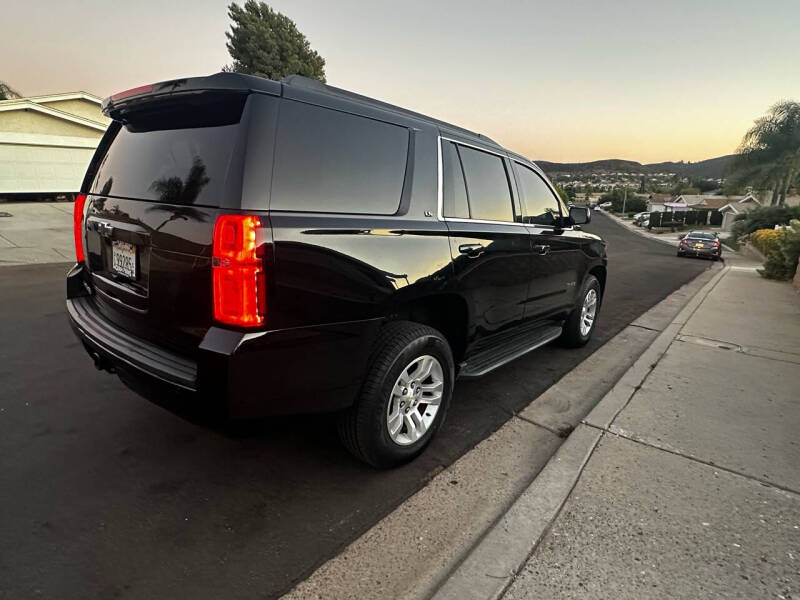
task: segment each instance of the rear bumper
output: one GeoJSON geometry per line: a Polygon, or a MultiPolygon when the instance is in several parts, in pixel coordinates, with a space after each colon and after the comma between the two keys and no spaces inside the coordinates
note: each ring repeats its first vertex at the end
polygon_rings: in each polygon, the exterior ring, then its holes
{"type": "Polygon", "coordinates": [[[360,387],[367,364],[369,351],[380,327],[380,320],[374,320],[248,333],[211,326],[193,357],[184,356],[124,331],[105,318],[96,307],[94,298],[84,287],[68,283],[67,311],[71,326],[98,368],[118,373],[121,379],[139,394],[161,405],[169,404],[164,399],[173,395],[219,415],[235,418],[341,410],[353,404],[360,387]]]}
{"type": "Polygon", "coordinates": [[[140,372],[162,383],[188,391],[195,392],[197,388],[197,365],[194,361],[170,352],[146,341],[135,337],[115,327],[97,311],[90,296],[83,296],[72,299],[67,299],[66,304],[71,326],[99,368],[121,368],[140,372]]]}
{"type": "Polygon", "coordinates": [[[721,248],[704,248],[700,249],[692,248],[679,248],[678,252],[687,256],[705,257],[709,257],[709,258],[721,255],[721,248]]]}

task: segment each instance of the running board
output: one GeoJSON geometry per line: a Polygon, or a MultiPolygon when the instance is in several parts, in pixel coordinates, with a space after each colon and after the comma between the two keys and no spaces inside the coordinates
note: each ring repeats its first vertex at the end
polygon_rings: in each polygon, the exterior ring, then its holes
{"type": "Polygon", "coordinates": [[[524,331],[497,344],[482,350],[470,356],[461,366],[459,373],[459,378],[474,378],[482,376],[497,368],[502,366],[513,360],[554,340],[562,334],[562,326],[547,324],[531,330],[524,331]]]}

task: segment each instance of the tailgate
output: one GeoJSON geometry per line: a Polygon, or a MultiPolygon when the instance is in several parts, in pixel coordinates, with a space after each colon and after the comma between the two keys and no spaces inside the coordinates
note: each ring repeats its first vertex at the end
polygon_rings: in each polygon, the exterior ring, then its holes
{"type": "Polygon", "coordinates": [[[88,189],[85,228],[85,253],[98,310],[110,321],[136,335],[184,352],[195,350],[213,321],[211,260],[214,223],[219,214],[239,207],[241,195],[242,158],[247,137],[240,122],[247,99],[245,94],[220,93],[175,97],[159,102],[148,101],[139,112],[129,107],[122,122],[114,121],[101,144],[88,189]]]}

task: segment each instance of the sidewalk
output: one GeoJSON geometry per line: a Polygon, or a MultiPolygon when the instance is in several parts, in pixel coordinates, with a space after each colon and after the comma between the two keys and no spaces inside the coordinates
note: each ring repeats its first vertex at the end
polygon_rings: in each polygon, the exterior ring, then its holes
{"type": "Polygon", "coordinates": [[[757,265],[734,258],[654,341],[652,345],[579,426],[537,478],[438,591],[434,598],[502,598],[513,600],[531,598],[800,598],[800,315],[800,298],[789,284],[764,280],[753,270],[757,265]],[[550,509],[550,520],[541,518],[550,509]]]}
{"type": "Polygon", "coordinates": [[[11,203],[0,203],[0,213],[6,213],[11,216],[0,216],[0,267],[14,265],[65,262],[74,262],[75,254],[72,224],[73,202],[45,202],[11,203]]]}

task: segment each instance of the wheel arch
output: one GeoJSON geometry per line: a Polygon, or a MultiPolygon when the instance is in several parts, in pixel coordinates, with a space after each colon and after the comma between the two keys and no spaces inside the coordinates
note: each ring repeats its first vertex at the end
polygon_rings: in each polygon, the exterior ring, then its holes
{"type": "Polygon", "coordinates": [[[468,310],[466,300],[457,294],[449,293],[443,293],[413,299],[397,305],[388,317],[390,321],[401,320],[407,320],[423,324],[433,328],[442,333],[450,346],[456,365],[460,361],[466,348],[468,325],[468,310]]]}
{"type": "Polygon", "coordinates": [[[601,303],[604,295],[606,285],[607,275],[607,270],[606,265],[596,265],[590,268],[587,275],[592,275],[596,277],[600,285],[601,291],[601,303]]]}

